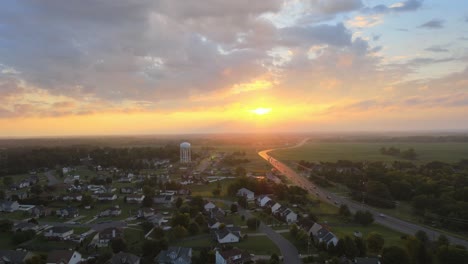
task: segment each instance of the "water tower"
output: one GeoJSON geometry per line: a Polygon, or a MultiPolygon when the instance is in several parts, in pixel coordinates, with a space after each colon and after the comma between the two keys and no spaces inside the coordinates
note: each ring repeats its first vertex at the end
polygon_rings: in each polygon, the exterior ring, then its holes
{"type": "Polygon", "coordinates": [[[180,144],[180,162],[183,163],[190,163],[191,161],[191,144],[187,142],[184,142],[180,144]]]}

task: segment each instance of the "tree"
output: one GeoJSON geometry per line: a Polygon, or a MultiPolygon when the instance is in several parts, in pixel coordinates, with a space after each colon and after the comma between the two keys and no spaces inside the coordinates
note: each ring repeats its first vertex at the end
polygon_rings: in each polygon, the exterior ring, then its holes
{"type": "Polygon", "coordinates": [[[32,193],[36,195],[37,196],[39,196],[43,191],[43,189],[41,185],[37,184],[35,185],[33,185],[30,190],[31,192],[32,193]]]}
{"type": "Polygon", "coordinates": [[[127,245],[124,239],[120,238],[115,238],[110,241],[111,243],[111,247],[114,254],[118,253],[122,251],[126,251],[127,247],[127,245]]]}
{"type": "Polygon", "coordinates": [[[154,227],[153,230],[152,234],[151,234],[154,239],[161,240],[166,238],[165,235],[165,233],[163,229],[159,227],[154,227]]]}
{"type": "Polygon", "coordinates": [[[293,238],[296,238],[297,235],[299,230],[297,225],[296,224],[292,224],[290,227],[290,233],[293,238]]]}
{"type": "Polygon", "coordinates": [[[383,247],[385,243],[383,236],[376,232],[371,232],[367,237],[366,242],[367,240],[367,246],[370,251],[374,253],[378,253],[383,247]]]}
{"type": "Polygon", "coordinates": [[[8,187],[14,183],[12,178],[9,176],[3,178],[3,182],[4,186],[8,187]]]}
{"type": "Polygon", "coordinates": [[[189,233],[193,236],[194,235],[198,234],[200,230],[200,229],[199,225],[195,222],[191,222],[188,228],[189,233]]]}
{"type": "Polygon", "coordinates": [[[362,212],[364,211],[357,211],[354,217],[354,221],[364,226],[367,226],[374,222],[374,219],[372,214],[368,211],[362,212]]]}
{"type": "Polygon", "coordinates": [[[171,220],[171,226],[174,227],[181,226],[185,228],[189,228],[188,227],[190,223],[190,217],[188,214],[184,214],[178,213],[176,214],[175,214],[171,220]]]}
{"type": "Polygon", "coordinates": [[[82,197],[81,205],[84,207],[85,206],[92,206],[94,204],[94,200],[91,195],[86,194],[85,193],[82,197]]]}
{"type": "Polygon", "coordinates": [[[255,230],[259,227],[260,223],[260,222],[257,218],[253,217],[251,218],[249,218],[246,223],[249,229],[251,230],[255,230]]]}
{"type": "Polygon", "coordinates": [[[30,258],[29,258],[23,263],[28,264],[42,264],[46,263],[47,257],[48,256],[44,255],[40,254],[42,255],[35,255],[30,258]]]}
{"type": "Polygon", "coordinates": [[[382,262],[386,264],[410,264],[410,260],[407,252],[403,249],[399,247],[395,246],[390,246],[392,247],[387,247],[383,249],[382,258],[382,262]]]}
{"type": "Polygon", "coordinates": [[[437,240],[436,245],[437,247],[444,246],[448,246],[450,243],[448,239],[445,235],[441,234],[440,234],[437,240]]]}
{"type": "Polygon", "coordinates": [[[153,198],[155,194],[155,189],[152,187],[148,185],[144,185],[146,186],[143,186],[142,190],[144,195],[146,196],[144,197],[148,197],[153,198]]]}
{"type": "Polygon", "coordinates": [[[219,196],[221,193],[221,189],[219,188],[215,188],[212,192],[213,196],[219,196]]]}
{"type": "Polygon", "coordinates": [[[244,208],[247,208],[248,204],[247,200],[245,196],[239,196],[237,201],[238,205],[239,205],[244,208]]]}
{"type": "Polygon", "coordinates": [[[449,264],[468,263],[468,251],[465,249],[454,246],[448,245],[450,246],[443,246],[439,247],[436,253],[437,258],[439,261],[439,263],[449,264]]]}
{"type": "Polygon", "coordinates": [[[13,227],[13,222],[9,220],[5,219],[1,220],[0,221],[0,233],[4,233],[11,232],[13,227]]]}
{"type": "Polygon", "coordinates": [[[346,236],[344,240],[345,254],[349,259],[354,259],[359,253],[359,251],[355,244],[354,240],[349,237],[350,236],[346,236]]]}
{"type": "Polygon", "coordinates": [[[235,170],[236,177],[237,176],[245,176],[246,174],[246,169],[244,167],[240,166],[238,166],[235,170]]]}
{"type": "Polygon", "coordinates": [[[164,238],[160,240],[145,240],[142,246],[142,252],[143,256],[148,257],[152,259],[156,256],[158,255],[161,250],[166,250],[168,246],[167,240],[164,238]]]}
{"type": "Polygon", "coordinates": [[[233,203],[233,205],[232,203],[230,207],[231,213],[236,213],[238,211],[238,207],[237,204],[233,203]]]}
{"type": "Polygon", "coordinates": [[[351,215],[351,213],[347,205],[346,204],[342,204],[339,209],[339,215],[343,217],[344,218],[349,218],[351,215]]]}
{"type": "Polygon", "coordinates": [[[418,230],[415,235],[415,236],[418,240],[424,244],[428,243],[429,239],[427,233],[421,230],[418,230]]]}
{"type": "Polygon", "coordinates": [[[358,254],[359,257],[363,257],[366,256],[367,253],[367,249],[365,241],[361,238],[360,237],[356,237],[354,240],[355,243],[359,253],[358,254]]]}
{"type": "Polygon", "coordinates": [[[280,262],[279,256],[275,253],[273,253],[270,258],[269,263],[272,264],[279,264],[280,262]]]}
{"type": "Polygon", "coordinates": [[[174,238],[179,239],[186,237],[188,233],[186,228],[180,225],[178,225],[172,229],[172,233],[174,237],[174,238]]]}
{"type": "Polygon", "coordinates": [[[142,203],[143,207],[147,207],[148,208],[153,206],[153,198],[148,196],[145,196],[142,203]]]}
{"type": "Polygon", "coordinates": [[[28,231],[19,231],[13,234],[12,239],[13,244],[16,245],[17,245],[30,240],[36,235],[35,231],[31,230],[26,230],[28,231]]]}
{"type": "Polygon", "coordinates": [[[178,209],[182,206],[183,202],[183,199],[180,197],[178,197],[175,203],[176,208],[178,208],[178,209]]]}

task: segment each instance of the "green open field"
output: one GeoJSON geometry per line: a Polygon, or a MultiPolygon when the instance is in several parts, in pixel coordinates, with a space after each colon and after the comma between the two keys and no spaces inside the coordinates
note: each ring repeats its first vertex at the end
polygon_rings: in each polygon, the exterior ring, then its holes
{"type": "Polygon", "coordinates": [[[300,147],[292,149],[281,149],[269,153],[276,158],[284,161],[288,160],[297,161],[301,160],[312,161],[318,161],[333,162],[338,160],[367,161],[375,161],[392,162],[395,160],[404,160],[397,157],[382,155],[379,151],[381,147],[394,147],[399,148],[403,151],[412,147],[418,155],[416,163],[424,163],[432,161],[452,162],[456,162],[462,159],[468,159],[468,143],[449,142],[445,143],[404,143],[382,142],[376,143],[354,142],[310,142],[300,147]]]}

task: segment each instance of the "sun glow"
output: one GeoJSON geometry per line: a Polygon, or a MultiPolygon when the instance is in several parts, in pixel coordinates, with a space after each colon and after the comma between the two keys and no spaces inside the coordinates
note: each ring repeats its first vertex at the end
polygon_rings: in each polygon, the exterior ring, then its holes
{"type": "Polygon", "coordinates": [[[257,115],[265,115],[270,113],[272,109],[270,108],[258,108],[251,110],[251,112],[257,115]]]}

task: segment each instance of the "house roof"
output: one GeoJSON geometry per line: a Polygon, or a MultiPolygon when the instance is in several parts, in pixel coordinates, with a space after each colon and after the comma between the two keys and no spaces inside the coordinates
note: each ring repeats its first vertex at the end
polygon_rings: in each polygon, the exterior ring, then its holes
{"type": "Polygon", "coordinates": [[[162,263],[191,263],[192,248],[178,247],[170,247],[166,250],[164,250],[159,253],[155,259],[155,262],[162,263]]]}
{"type": "Polygon", "coordinates": [[[21,251],[11,250],[0,250],[0,263],[5,263],[18,264],[24,263],[23,261],[30,252],[21,251]]]}
{"type": "Polygon", "coordinates": [[[108,263],[113,264],[132,264],[137,263],[140,259],[139,257],[130,253],[123,252],[119,252],[119,253],[113,255],[111,259],[110,259],[108,263]]]}
{"type": "Polygon", "coordinates": [[[215,233],[215,234],[218,239],[222,239],[226,237],[230,233],[240,238],[241,237],[240,228],[236,227],[226,227],[220,230],[216,230],[215,233]]]}
{"type": "Polygon", "coordinates": [[[299,220],[297,224],[298,224],[299,228],[300,227],[307,232],[309,232],[309,231],[313,226],[315,222],[311,220],[306,218],[303,218],[299,220]]]}
{"type": "Polygon", "coordinates": [[[241,192],[250,194],[254,194],[254,192],[246,188],[242,188],[240,189],[239,189],[237,193],[241,193],[241,192]]]}
{"type": "Polygon", "coordinates": [[[243,263],[249,261],[251,257],[250,256],[246,251],[241,250],[237,248],[233,248],[233,249],[222,251],[223,252],[218,251],[218,252],[223,258],[226,262],[230,264],[239,263],[243,263]]]}
{"type": "Polygon", "coordinates": [[[47,263],[68,263],[69,261],[72,257],[74,253],[74,251],[64,250],[54,250],[50,252],[49,251],[47,259],[47,263]]]}
{"type": "Polygon", "coordinates": [[[114,228],[110,227],[112,228],[107,228],[99,232],[99,238],[113,238],[112,235],[114,231],[115,233],[115,237],[122,237],[123,233],[124,232],[120,229],[118,228],[114,228]]]}

